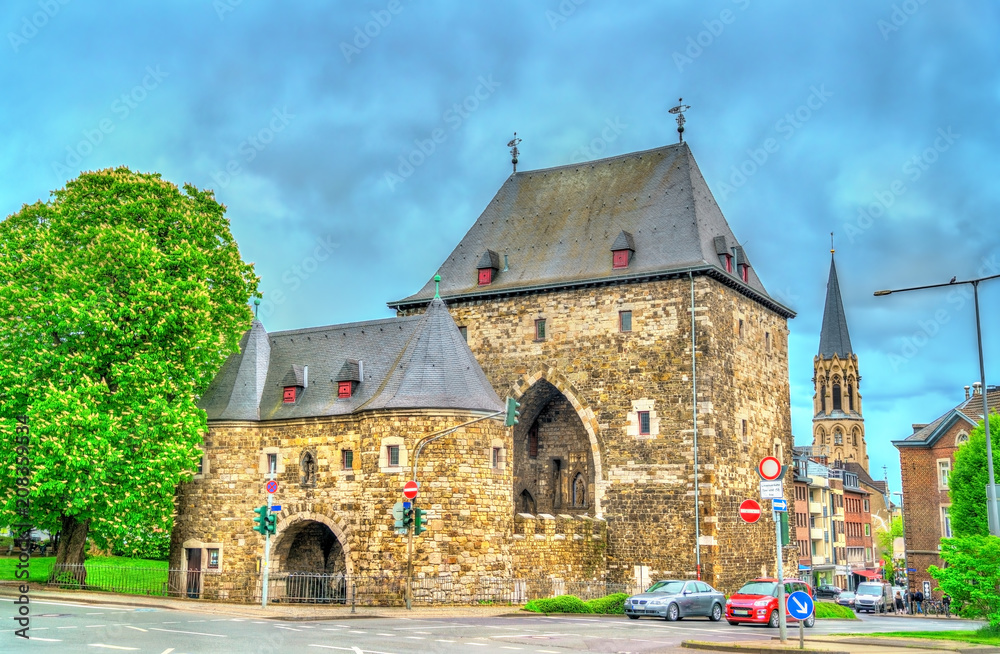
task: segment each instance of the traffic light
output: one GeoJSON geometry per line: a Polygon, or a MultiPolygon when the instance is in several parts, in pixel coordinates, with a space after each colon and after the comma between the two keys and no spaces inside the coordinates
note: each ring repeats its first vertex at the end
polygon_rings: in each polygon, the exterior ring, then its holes
{"type": "Polygon", "coordinates": [[[521,415],[518,408],[522,405],[513,398],[508,397],[506,400],[506,406],[505,427],[511,427],[519,423],[518,417],[521,415]]]}
{"type": "Polygon", "coordinates": [[[790,538],[788,512],[784,511],[779,513],[780,519],[781,545],[789,545],[791,541],[790,538]]]}
{"type": "Polygon", "coordinates": [[[394,519],[394,532],[401,535],[406,534],[406,529],[404,526],[404,502],[396,502],[393,507],[392,511],[392,515],[394,519]]]}
{"type": "Polygon", "coordinates": [[[404,533],[409,531],[409,530],[413,524],[414,518],[414,511],[410,502],[403,502],[403,525],[404,533]]]}
{"type": "Polygon", "coordinates": [[[272,535],[276,534],[276,516],[269,513],[266,517],[265,525],[266,533],[272,535]]]}
{"type": "Polygon", "coordinates": [[[427,522],[426,511],[419,508],[414,508],[414,535],[419,535],[428,529],[426,526],[427,522]]]}
{"type": "Polygon", "coordinates": [[[254,520],[255,525],[253,530],[263,535],[268,533],[267,521],[268,519],[268,507],[265,505],[257,508],[253,511],[257,514],[254,520]]]}

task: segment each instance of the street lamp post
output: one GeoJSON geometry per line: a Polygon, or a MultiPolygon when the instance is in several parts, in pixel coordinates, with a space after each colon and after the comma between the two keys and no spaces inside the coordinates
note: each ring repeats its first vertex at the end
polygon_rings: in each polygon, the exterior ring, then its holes
{"type": "Polygon", "coordinates": [[[988,505],[987,510],[989,531],[992,536],[1000,536],[1000,522],[997,515],[997,501],[990,430],[990,425],[983,353],[981,331],[980,314],[978,298],[978,286],[981,282],[996,278],[1000,278],[1000,274],[970,280],[958,281],[953,278],[952,282],[900,289],[875,291],[874,296],[882,296],[897,293],[965,284],[969,284],[973,287],[976,318],[976,325],[982,401],[983,407],[984,427],[987,450],[987,464],[988,476],[987,495],[988,505]]]}

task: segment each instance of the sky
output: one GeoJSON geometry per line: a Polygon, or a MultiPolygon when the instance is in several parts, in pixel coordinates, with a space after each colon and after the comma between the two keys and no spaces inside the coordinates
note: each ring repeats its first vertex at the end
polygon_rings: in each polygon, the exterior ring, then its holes
{"type": "MultiPolygon", "coordinates": [[[[795,443],[811,443],[812,378],[834,231],[838,271],[854,349],[858,354],[872,476],[900,489],[897,440],[956,405],[979,373],[970,286],[873,298],[876,289],[906,287],[1000,273],[1000,158],[999,8],[992,3],[930,0],[848,0],[820,3],[725,0],[615,3],[597,0],[488,0],[472,3],[396,0],[346,3],[205,0],[162,3],[11,0],[0,7],[0,125],[0,215],[7,216],[86,171],[122,165],[214,191],[224,205],[245,260],[255,262],[264,296],[259,315],[270,331],[392,316],[385,302],[409,296],[433,274],[510,174],[509,139],[521,136],[519,170],[538,169],[658,147],[677,141],[676,125],[668,111],[681,96],[689,106],[685,137],[712,191],[770,294],[795,310],[788,347],[795,443]]],[[[1000,331],[997,326],[1000,279],[981,286],[987,383],[1000,383],[1000,331]]]]}

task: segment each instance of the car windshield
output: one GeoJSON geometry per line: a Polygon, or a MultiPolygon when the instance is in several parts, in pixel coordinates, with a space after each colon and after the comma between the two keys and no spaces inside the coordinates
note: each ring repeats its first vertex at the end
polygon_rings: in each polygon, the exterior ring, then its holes
{"type": "Polygon", "coordinates": [[[854,597],[856,595],[852,592],[845,591],[841,593],[840,594],[841,599],[849,599],[854,597]]]}
{"type": "Polygon", "coordinates": [[[653,584],[646,592],[653,593],[661,593],[676,594],[680,593],[684,585],[684,581],[661,581],[653,584]]]}
{"type": "Polygon", "coordinates": [[[754,582],[749,582],[737,591],[738,594],[749,595],[761,595],[776,596],[776,582],[758,581],[752,581],[754,582]]]}
{"type": "Polygon", "coordinates": [[[869,595],[882,595],[882,588],[881,584],[873,583],[863,583],[858,586],[857,591],[858,594],[869,595]]]}

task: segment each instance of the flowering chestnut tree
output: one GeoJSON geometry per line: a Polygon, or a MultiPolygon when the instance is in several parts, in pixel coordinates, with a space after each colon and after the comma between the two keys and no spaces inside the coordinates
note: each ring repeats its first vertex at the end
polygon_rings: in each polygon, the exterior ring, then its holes
{"type": "Polygon", "coordinates": [[[175,487],[195,472],[207,418],[196,402],[250,324],[249,297],[259,296],[253,265],[243,262],[222,205],[208,192],[187,184],[181,189],[156,174],[137,173],[124,167],[84,173],[53,194],[49,201],[26,205],[0,223],[0,436],[6,441],[0,451],[0,524],[31,523],[36,527],[61,532],[56,564],[83,564],[88,528],[113,541],[116,534],[170,531],[175,487]],[[27,497],[18,498],[14,488],[27,488],[27,497]]]}

